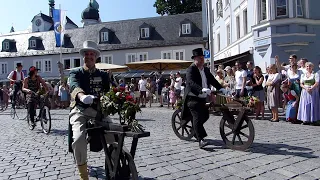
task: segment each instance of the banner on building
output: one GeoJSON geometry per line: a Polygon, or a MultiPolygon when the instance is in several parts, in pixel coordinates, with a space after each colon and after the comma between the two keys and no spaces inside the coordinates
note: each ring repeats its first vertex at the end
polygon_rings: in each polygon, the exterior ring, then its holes
{"type": "Polygon", "coordinates": [[[64,11],[60,9],[53,9],[53,13],[52,11],[54,24],[54,29],[56,40],[56,47],[61,47],[63,45],[64,35],[65,28],[66,22],[66,11],[64,11]]]}

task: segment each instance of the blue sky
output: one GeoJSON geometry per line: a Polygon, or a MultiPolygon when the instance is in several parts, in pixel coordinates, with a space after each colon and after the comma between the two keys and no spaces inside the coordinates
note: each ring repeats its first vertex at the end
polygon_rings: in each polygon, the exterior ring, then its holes
{"type": "MultiPolygon", "coordinates": [[[[32,17],[41,12],[48,15],[49,7],[48,0],[1,0],[0,12],[1,12],[0,20],[1,24],[0,29],[0,33],[9,33],[12,24],[16,31],[26,30],[31,24],[32,17]]],[[[155,0],[97,0],[100,6],[99,10],[101,19],[103,22],[130,19],[149,17],[159,16],[156,12],[156,10],[153,6],[155,0]]],[[[72,20],[80,27],[82,26],[81,21],[81,14],[84,9],[88,6],[89,0],[55,0],[56,8],[59,8],[59,4],[61,4],[62,9],[67,10],[67,16],[72,20]]]]}

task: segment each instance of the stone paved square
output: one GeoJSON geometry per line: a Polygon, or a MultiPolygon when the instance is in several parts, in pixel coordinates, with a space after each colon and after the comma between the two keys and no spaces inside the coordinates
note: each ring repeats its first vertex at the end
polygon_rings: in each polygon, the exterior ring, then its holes
{"type": "MultiPolygon", "coordinates": [[[[254,142],[251,148],[244,152],[240,151],[235,151],[225,148],[219,133],[220,116],[211,116],[205,126],[211,143],[206,150],[200,150],[197,143],[193,141],[184,141],[177,138],[171,129],[171,117],[173,110],[165,108],[152,107],[154,108],[143,108],[142,113],[137,115],[137,119],[151,133],[150,137],[139,139],[135,160],[140,179],[206,179],[210,180],[217,179],[228,179],[232,180],[245,179],[299,179],[314,180],[320,178],[320,148],[319,127],[293,124],[284,122],[274,123],[262,120],[253,121],[256,133],[254,142]]],[[[23,120],[11,119],[8,110],[0,114],[1,123],[0,150],[0,179],[78,179],[77,171],[71,154],[67,152],[67,142],[68,110],[52,110],[52,131],[48,136],[41,132],[40,123],[32,132],[28,129],[27,122],[23,120]]],[[[89,152],[88,164],[90,169],[90,179],[105,179],[104,164],[104,157],[102,152],[98,153],[89,152]]],[[[126,141],[128,147],[130,141],[126,141]]]]}

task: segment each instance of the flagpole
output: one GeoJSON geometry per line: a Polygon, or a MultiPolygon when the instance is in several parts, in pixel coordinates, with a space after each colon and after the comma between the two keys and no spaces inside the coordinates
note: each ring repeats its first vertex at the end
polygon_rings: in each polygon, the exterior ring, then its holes
{"type": "Polygon", "coordinates": [[[62,63],[62,38],[63,38],[65,37],[61,37],[62,29],[62,13],[61,4],[59,4],[60,14],[60,25],[61,29],[60,36],[60,45],[59,50],[60,48],[60,56],[58,64],[60,75],[60,79],[61,85],[64,80],[63,64],[62,63]]]}
{"type": "MultiPolygon", "coordinates": [[[[62,37],[61,36],[61,31],[60,34],[60,59],[59,61],[61,64],[62,60],[62,39],[61,38],[64,38],[62,37]]],[[[60,14],[60,25],[62,28],[62,15],[61,17],[62,13],[61,4],[59,4],[60,14]]]]}

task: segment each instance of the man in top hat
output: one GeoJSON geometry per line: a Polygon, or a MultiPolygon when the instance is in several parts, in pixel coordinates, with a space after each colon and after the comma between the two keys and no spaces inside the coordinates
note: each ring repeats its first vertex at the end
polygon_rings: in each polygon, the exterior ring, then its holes
{"type": "Polygon", "coordinates": [[[22,83],[24,79],[24,72],[23,74],[22,69],[23,67],[21,63],[17,63],[16,66],[16,70],[12,71],[11,72],[7,77],[10,81],[11,87],[12,85],[14,90],[13,93],[12,102],[12,106],[15,107],[16,99],[16,98],[18,91],[22,90],[22,83]]]}
{"type": "Polygon", "coordinates": [[[226,93],[226,91],[214,77],[211,73],[208,67],[204,67],[204,56],[202,48],[197,48],[192,51],[193,55],[191,58],[194,60],[194,63],[189,66],[187,70],[186,77],[185,99],[182,111],[182,119],[186,119],[192,117],[193,119],[193,126],[197,140],[199,141],[199,147],[202,148],[208,144],[204,139],[207,135],[203,125],[209,118],[209,112],[207,107],[205,106],[207,97],[211,95],[210,85],[211,85],[221,92],[226,93]]]}
{"type": "MultiPolygon", "coordinates": [[[[77,166],[79,171],[80,179],[84,180],[88,180],[87,163],[87,151],[86,128],[86,124],[88,120],[88,116],[91,117],[95,117],[97,114],[96,104],[93,102],[94,98],[103,95],[103,93],[108,92],[110,88],[109,76],[107,72],[101,71],[95,67],[96,60],[100,57],[100,51],[99,51],[96,43],[92,41],[86,41],[83,43],[83,47],[80,51],[81,56],[83,57],[84,64],[82,67],[72,70],[71,71],[69,76],[70,78],[71,106],[71,111],[69,115],[70,119],[69,123],[69,151],[73,152],[77,166]]],[[[92,135],[90,142],[90,151],[100,151],[102,148],[100,138],[92,135]],[[93,141],[99,142],[94,144],[93,141]],[[92,150],[94,145],[95,150],[92,150]]]]}

